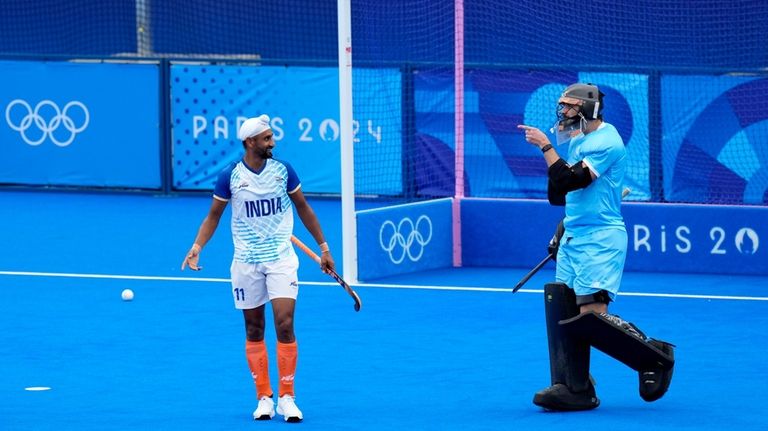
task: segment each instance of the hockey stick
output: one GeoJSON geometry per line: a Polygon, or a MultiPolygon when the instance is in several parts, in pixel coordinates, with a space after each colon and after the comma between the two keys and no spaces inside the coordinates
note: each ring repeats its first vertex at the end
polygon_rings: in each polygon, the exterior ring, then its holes
{"type": "MultiPolygon", "coordinates": [[[[521,279],[513,289],[512,292],[513,293],[517,292],[528,280],[546,264],[549,260],[554,258],[553,254],[550,253],[539,263],[521,279]]],[[[632,190],[629,188],[624,188],[622,192],[622,199],[626,197],[632,190]]]]}
{"type": "Polygon", "coordinates": [[[528,280],[546,264],[549,260],[553,258],[553,255],[550,253],[539,263],[521,279],[513,289],[512,292],[513,293],[517,292],[528,280]]]}
{"type": "MultiPolygon", "coordinates": [[[[357,294],[343,279],[340,275],[333,270],[329,270],[329,275],[334,278],[349,295],[353,298],[355,303],[354,306],[355,311],[359,311],[362,305],[360,297],[357,294]]],[[[316,262],[320,263],[321,259],[316,253],[302,242],[296,237],[292,235],[290,240],[316,262]]]]}

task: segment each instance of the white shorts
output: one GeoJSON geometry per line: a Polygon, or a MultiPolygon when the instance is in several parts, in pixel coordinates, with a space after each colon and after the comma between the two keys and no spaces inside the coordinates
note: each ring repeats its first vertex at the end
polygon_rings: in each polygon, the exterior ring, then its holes
{"type": "Polygon", "coordinates": [[[233,261],[231,267],[232,292],[236,309],[251,309],[256,308],[275,298],[289,298],[296,299],[298,294],[298,281],[297,272],[299,264],[295,253],[290,256],[273,262],[252,264],[233,261]]]}

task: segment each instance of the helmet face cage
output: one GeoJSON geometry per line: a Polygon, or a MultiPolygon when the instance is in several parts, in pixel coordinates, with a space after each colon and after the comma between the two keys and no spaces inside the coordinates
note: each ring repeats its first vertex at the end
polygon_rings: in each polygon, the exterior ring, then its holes
{"type": "Polygon", "coordinates": [[[556,113],[557,117],[557,122],[561,129],[565,129],[570,127],[577,123],[581,120],[586,120],[582,112],[582,105],[579,103],[571,103],[561,102],[557,104],[557,109],[556,113]],[[577,113],[573,116],[566,116],[566,111],[573,109],[577,113]]]}

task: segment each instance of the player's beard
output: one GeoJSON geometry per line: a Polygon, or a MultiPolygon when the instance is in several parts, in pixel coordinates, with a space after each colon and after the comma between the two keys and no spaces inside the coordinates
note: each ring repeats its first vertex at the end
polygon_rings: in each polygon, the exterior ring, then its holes
{"type": "Polygon", "coordinates": [[[272,150],[271,148],[265,148],[261,153],[260,155],[262,159],[269,159],[273,157],[272,150]]]}

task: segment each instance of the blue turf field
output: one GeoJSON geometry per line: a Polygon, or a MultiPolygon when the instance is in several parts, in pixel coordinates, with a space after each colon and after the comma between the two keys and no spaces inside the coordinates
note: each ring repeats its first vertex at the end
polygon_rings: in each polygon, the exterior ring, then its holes
{"type": "MultiPolygon", "coordinates": [[[[550,268],[540,271],[519,294],[508,291],[527,270],[484,268],[449,269],[389,278],[356,288],[364,303],[361,313],[353,312],[351,299],[303,256],[296,327],[300,353],[297,377],[297,402],[306,416],[303,424],[286,424],[280,419],[255,423],[249,417],[255,406],[254,391],[244,357],[242,316],[233,308],[227,280],[231,248],[228,223],[223,222],[200,262],[206,267],[199,273],[179,272],[179,265],[209,205],[210,198],[29,192],[0,192],[0,220],[3,225],[0,282],[0,430],[229,430],[298,427],[305,430],[571,430],[584,426],[622,430],[768,430],[760,393],[768,384],[765,354],[768,329],[768,280],[764,277],[625,274],[623,293],[611,310],[638,324],[648,334],[677,343],[677,365],[670,393],[651,405],[638,398],[636,373],[595,351],[592,370],[602,404],[596,411],[566,414],[544,413],[530,403],[533,393],[549,383],[541,286],[554,276],[550,268]],[[133,288],[137,298],[128,304],[119,299],[122,288],[133,288]],[[26,392],[31,385],[52,387],[50,391],[26,392]]],[[[339,205],[336,200],[311,201],[340,260],[339,205]]],[[[268,325],[268,346],[274,347],[274,338],[268,325]]],[[[308,239],[300,226],[296,233],[308,239]]]]}

